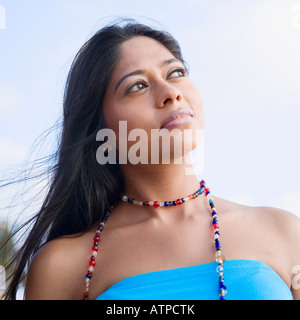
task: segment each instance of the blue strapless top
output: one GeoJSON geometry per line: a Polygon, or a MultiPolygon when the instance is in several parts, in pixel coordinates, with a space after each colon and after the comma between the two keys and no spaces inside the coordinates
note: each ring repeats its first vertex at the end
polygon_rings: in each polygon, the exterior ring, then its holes
{"type": "MultiPolygon", "coordinates": [[[[205,264],[151,272],[128,277],[116,283],[96,298],[96,300],[218,300],[218,275],[216,271],[217,262],[213,262],[205,264]]],[[[226,300],[293,300],[292,293],[282,278],[270,267],[262,262],[254,260],[229,260],[224,262],[224,277],[228,292],[226,296],[226,300]]]]}

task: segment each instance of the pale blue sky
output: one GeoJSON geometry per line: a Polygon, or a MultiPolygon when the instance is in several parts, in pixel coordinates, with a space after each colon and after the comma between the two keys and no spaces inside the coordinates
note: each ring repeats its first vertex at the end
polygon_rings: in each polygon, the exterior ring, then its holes
{"type": "Polygon", "coordinates": [[[138,1],[57,0],[49,1],[27,0],[0,0],[0,6],[5,9],[5,29],[0,29],[0,169],[2,173],[9,167],[22,164],[34,140],[57,119],[61,112],[63,87],[69,67],[75,54],[82,44],[97,30],[117,17],[132,17],[155,26],[154,19],[166,30],[172,33],[181,45],[184,56],[190,67],[190,75],[202,94],[205,108],[205,165],[203,175],[215,195],[250,205],[265,205],[279,207],[300,215],[300,198],[299,173],[300,153],[299,149],[300,125],[300,0],[232,0],[138,1]]]}

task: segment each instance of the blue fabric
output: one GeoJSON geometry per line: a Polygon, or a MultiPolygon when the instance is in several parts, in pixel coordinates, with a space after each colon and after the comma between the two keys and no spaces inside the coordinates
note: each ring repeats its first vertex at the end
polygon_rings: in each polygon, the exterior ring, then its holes
{"type": "MultiPolygon", "coordinates": [[[[116,283],[95,299],[97,300],[218,300],[218,275],[216,271],[217,263],[213,262],[207,264],[150,272],[128,277],[116,283]]],[[[226,300],[292,300],[293,297],[289,288],[280,276],[270,267],[262,262],[254,260],[229,260],[224,262],[224,277],[228,292],[226,296],[226,300]]]]}

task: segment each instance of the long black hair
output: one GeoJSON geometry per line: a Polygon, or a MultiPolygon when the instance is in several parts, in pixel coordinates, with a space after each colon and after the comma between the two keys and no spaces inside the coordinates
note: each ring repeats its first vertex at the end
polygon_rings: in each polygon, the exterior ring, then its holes
{"type": "Polygon", "coordinates": [[[61,135],[58,148],[54,155],[54,163],[51,168],[51,177],[46,196],[37,214],[21,227],[30,224],[30,231],[24,243],[13,260],[10,264],[14,269],[5,295],[5,299],[15,299],[17,288],[23,273],[35,253],[44,243],[65,235],[85,232],[100,220],[108,207],[117,203],[124,188],[123,176],[119,164],[111,164],[101,165],[96,162],[96,151],[99,144],[96,140],[96,135],[99,130],[105,127],[105,121],[102,109],[102,103],[110,77],[120,56],[120,47],[123,42],[135,36],[145,36],[155,39],[165,46],[175,57],[183,61],[180,48],[176,40],[168,33],[127,19],[108,25],[97,32],[85,43],[76,55],[68,74],[63,101],[63,117],[61,135]]]}

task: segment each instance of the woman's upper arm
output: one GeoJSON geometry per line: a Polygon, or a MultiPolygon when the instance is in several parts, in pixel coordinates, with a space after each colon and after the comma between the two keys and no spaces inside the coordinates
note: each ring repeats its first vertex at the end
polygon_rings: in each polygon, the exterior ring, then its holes
{"type": "Polygon", "coordinates": [[[284,242],[283,251],[281,255],[282,259],[286,260],[289,270],[286,271],[289,273],[291,287],[290,288],[292,293],[295,300],[300,300],[300,218],[297,216],[289,212],[280,209],[270,208],[272,213],[275,213],[272,217],[275,223],[274,236],[284,242]]]}
{"type": "Polygon", "coordinates": [[[300,300],[300,220],[299,218],[295,216],[290,223],[290,228],[289,226],[291,238],[290,239],[290,245],[292,249],[292,253],[291,274],[292,278],[291,285],[291,289],[293,296],[295,300],[300,300]]]}
{"type": "Polygon", "coordinates": [[[72,299],[72,286],[70,286],[69,279],[70,274],[67,269],[68,264],[66,264],[67,258],[65,254],[64,246],[59,239],[50,242],[43,246],[38,252],[34,258],[30,266],[27,278],[25,292],[25,300],[55,300],[72,299]]]}

